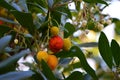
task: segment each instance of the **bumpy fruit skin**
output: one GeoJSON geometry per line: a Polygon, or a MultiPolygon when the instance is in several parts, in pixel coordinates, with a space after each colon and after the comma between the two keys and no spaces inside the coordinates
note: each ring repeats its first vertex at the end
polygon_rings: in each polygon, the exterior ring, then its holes
{"type": "Polygon", "coordinates": [[[59,31],[59,28],[55,26],[54,26],[50,28],[50,33],[55,36],[58,35],[59,31]]]}
{"type": "Polygon", "coordinates": [[[45,51],[39,51],[36,56],[36,57],[38,60],[39,61],[43,60],[42,59],[47,62],[48,58],[48,53],[45,51]]]}
{"type": "Polygon", "coordinates": [[[56,56],[54,55],[48,55],[48,58],[47,63],[51,70],[54,70],[56,68],[58,64],[58,60],[56,56]]]}
{"type": "Polygon", "coordinates": [[[51,37],[51,39],[49,41],[49,47],[52,52],[59,52],[63,47],[63,39],[59,36],[55,36],[51,37]]]}
{"type": "Polygon", "coordinates": [[[62,41],[64,42],[63,49],[63,50],[68,51],[71,47],[71,42],[69,38],[66,38],[62,41]]]}

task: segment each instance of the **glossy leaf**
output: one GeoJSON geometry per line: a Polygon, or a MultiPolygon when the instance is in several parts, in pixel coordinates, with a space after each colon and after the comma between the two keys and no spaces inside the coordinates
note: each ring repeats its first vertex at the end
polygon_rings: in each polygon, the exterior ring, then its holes
{"type": "Polygon", "coordinates": [[[14,72],[10,72],[2,75],[0,75],[0,80],[21,80],[26,79],[32,76],[33,74],[34,76],[34,72],[30,71],[23,71],[17,72],[18,71],[14,72]]]}
{"type": "Polygon", "coordinates": [[[54,75],[52,71],[44,60],[42,60],[41,64],[42,62],[42,67],[43,71],[42,71],[44,74],[48,79],[49,80],[57,80],[54,75]]]}
{"type": "Polygon", "coordinates": [[[17,10],[9,4],[4,0],[0,0],[0,6],[5,8],[9,10],[17,10]]]}
{"type": "Polygon", "coordinates": [[[109,4],[103,0],[82,0],[89,3],[99,3],[107,5],[109,4]]]}
{"type": "Polygon", "coordinates": [[[64,33],[64,37],[66,38],[73,34],[75,30],[75,28],[72,24],[68,23],[66,23],[64,27],[65,28],[64,33]]]}
{"type": "Polygon", "coordinates": [[[96,42],[90,42],[86,43],[78,44],[78,46],[83,47],[97,47],[98,45],[98,43],[96,42]]]}
{"type": "Polygon", "coordinates": [[[54,3],[54,0],[47,0],[49,8],[52,8],[54,3]]]}
{"type": "Polygon", "coordinates": [[[66,16],[71,19],[72,19],[72,15],[69,9],[67,8],[69,7],[63,6],[59,6],[61,7],[57,7],[56,10],[57,12],[61,13],[61,14],[66,16]]]}
{"type": "Polygon", "coordinates": [[[17,2],[17,6],[18,4],[22,10],[26,12],[28,12],[28,8],[26,2],[26,0],[20,0],[17,2]]]}
{"type": "Polygon", "coordinates": [[[98,80],[98,76],[97,78],[95,71],[91,68],[86,59],[84,54],[80,48],[76,46],[74,46],[73,48],[72,46],[71,52],[75,54],[76,54],[76,55],[79,59],[81,63],[81,65],[86,72],[95,80],[98,80]]]}
{"type": "Polygon", "coordinates": [[[81,72],[77,71],[76,71],[72,73],[64,80],[74,80],[72,79],[77,80],[84,80],[83,75],[81,72]]]}
{"type": "Polygon", "coordinates": [[[114,40],[112,40],[111,45],[111,47],[113,58],[116,64],[116,66],[119,66],[120,64],[120,47],[118,43],[114,40]]]}
{"type": "Polygon", "coordinates": [[[99,50],[99,51],[103,59],[109,67],[111,70],[112,68],[113,63],[112,60],[112,54],[111,49],[109,45],[109,42],[106,36],[102,31],[99,38],[98,46],[99,50]]]}
{"type": "MultiPolygon", "coordinates": [[[[27,4],[29,5],[30,9],[33,9],[35,7],[40,9],[42,11],[40,12],[47,13],[48,10],[46,9],[42,6],[36,3],[34,3],[28,2],[27,4]]],[[[39,10],[38,9],[38,11],[39,11],[39,10]]]]}
{"type": "Polygon", "coordinates": [[[0,39],[0,53],[7,47],[12,37],[11,35],[7,35],[9,36],[5,36],[0,39]]]}
{"type": "MultiPolygon", "coordinates": [[[[3,73],[11,71],[11,67],[14,67],[13,68],[17,66],[15,65],[19,59],[27,54],[31,53],[30,52],[29,50],[24,50],[11,57],[0,63],[0,74],[3,73]],[[13,65],[14,65],[15,66],[13,66],[13,65]]],[[[12,68],[12,70],[13,70],[13,69],[12,68]]]]}
{"type": "Polygon", "coordinates": [[[55,20],[53,21],[53,24],[54,25],[57,23],[55,22],[54,22],[55,21],[57,21],[58,24],[62,23],[61,22],[61,16],[62,14],[56,11],[53,11],[51,14],[52,20],[55,20]]]}
{"type": "Polygon", "coordinates": [[[85,56],[84,55],[84,54],[79,47],[75,46],[74,46],[69,50],[71,51],[62,51],[55,55],[58,57],[62,58],[71,57],[75,57],[75,56],[79,58],[81,64],[80,67],[82,66],[85,71],[95,80],[98,80],[97,75],[96,77],[95,71],[91,68],[86,60],[85,56]]]}
{"type": "Polygon", "coordinates": [[[31,34],[34,34],[35,32],[35,27],[33,23],[32,15],[29,13],[25,13],[17,11],[11,11],[11,13],[15,16],[17,20],[22,26],[23,27],[27,29],[31,34]]]}
{"type": "Polygon", "coordinates": [[[0,21],[1,20],[5,22],[9,22],[8,23],[19,25],[18,23],[12,20],[6,18],[0,17],[0,21]]]}

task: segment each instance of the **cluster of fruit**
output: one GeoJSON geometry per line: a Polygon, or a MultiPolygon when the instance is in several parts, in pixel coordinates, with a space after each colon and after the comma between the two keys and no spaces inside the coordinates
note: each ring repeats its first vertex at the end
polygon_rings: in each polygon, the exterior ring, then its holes
{"type": "Polygon", "coordinates": [[[48,46],[51,53],[52,51],[52,54],[49,53],[49,50],[48,52],[44,51],[40,51],[38,52],[36,58],[37,56],[38,61],[41,61],[42,59],[47,62],[48,66],[52,69],[50,70],[54,70],[58,64],[58,58],[53,54],[55,54],[62,50],[69,51],[69,50],[71,47],[71,42],[69,38],[64,38],[64,39],[59,36],[59,32],[60,32],[58,27],[54,26],[50,28],[51,37],[49,41],[48,46]]]}

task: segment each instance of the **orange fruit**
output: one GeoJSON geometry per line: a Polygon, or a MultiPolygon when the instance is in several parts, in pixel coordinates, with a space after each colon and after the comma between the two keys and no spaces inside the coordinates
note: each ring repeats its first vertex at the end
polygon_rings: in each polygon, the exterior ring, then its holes
{"type": "Polygon", "coordinates": [[[56,56],[54,55],[48,55],[48,58],[47,63],[51,70],[54,70],[56,68],[58,64],[58,60],[56,56]]]}
{"type": "Polygon", "coordinates": [[[59,28],[55,26],[54,26],[50,28],[50,33],[55,36],[56,34],[57,36],[59,32],[59,28]]]}
{"type": "Polygon", "coordinates": [[[49,47],[52,52],[59,52],[61,48],[62,50],[63,46],[63,39],[59,36],[54,36],[50,38],[49,43],[49,47]]]}
{"type": "Polygon", "coordinates": [[[37,60],[40,61],[43,59],[45,61],[47,61],[48,57],[48,53],[45,51],[39,51],[36,56],[37,60]]]}

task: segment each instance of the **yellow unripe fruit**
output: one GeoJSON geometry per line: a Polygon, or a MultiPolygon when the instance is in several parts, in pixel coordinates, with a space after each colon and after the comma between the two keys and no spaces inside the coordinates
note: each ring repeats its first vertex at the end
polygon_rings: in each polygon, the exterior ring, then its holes
{"type": "Polygon", "coordinates": [[[68,51],[71,47],[71,42],[69,38],[66,38],[62,41],[64,41],[63,49],[66,51],[68,51]]]}
{"type": "Polygon", "coordinates": [[[56,34],[57,36],[59,32],[59,28],[55,26],[54,26],[50,28],[50,33],[55,36],[56,34]]]}
{"type": "Polygon", "coordinates": [[[18,42],[18,39],[14,39],[14,43],[17,44],[18,44],[19,40],[18,42]]]}
{"type": "Polygon", "coordinates": [[[43,60],[42,59],[47,62],[48,58],[48,53],[45,51],[39,51],[36,56],[36,57],[38,60],[39,61],[43,60]]]}
{"type": "Polygon", "coordinates": [[[47,63],[51,70],[53,70],[57,67],[58,63],[58,60],[56,56],[54,55],[48,55],[48,59],[47,63]]]}

